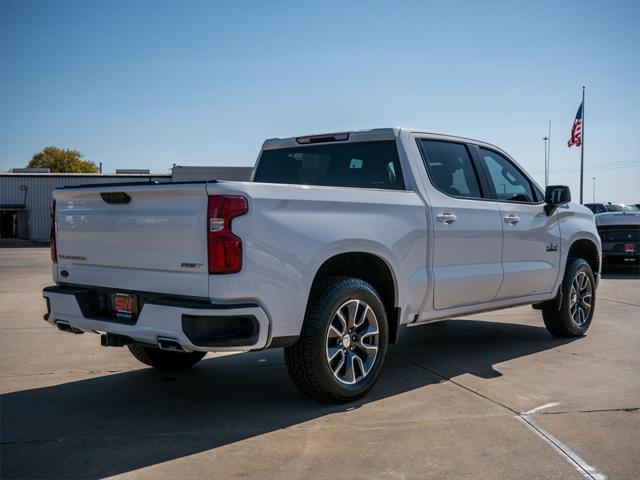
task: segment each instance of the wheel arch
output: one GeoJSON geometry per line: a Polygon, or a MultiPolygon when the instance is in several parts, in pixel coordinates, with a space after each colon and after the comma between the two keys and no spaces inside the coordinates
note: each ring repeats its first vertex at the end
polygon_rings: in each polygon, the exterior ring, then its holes
{"type": "Polygon", "coordinates": [[[370,252],[358,251],[351,251],[332,255],[323,261],[315,273],[307,299],[306,309],[309,309],[309,302],[314,290],[322,279],[332,276],[342,276],[358,278],[372,285],[382,299],[389,325],[389,343],[395,343],[397,339],[400,319],[400,308],[396,306],[398,302],[398,289],[396,276],[389,262],[381,256],[370,252]]]}
{"type": "Polygon", "coordinates": [[[572,242],[568,250],[567,259],[572,257],[585,259],[590,266],[595,276],[600,272],[601,264],[601,253],[596,243],[590,239],[586,238],[579,238],[572,242]]]}
{"type": "Polygon", "coordinates": [[[553,293],[553,298],[547,301],[532,305],[534,309],[541,309],[546,305],[553,305],[553,309],[559,310],[561,306],[562,296],[562,287],[565,274],[570,265],[569,258],[580,258],[585,260],[591,268],[595,277],[596,285],[598,285],[601,262],[601,256],[599,247],[599,243],[588,237],[580,237],[572,240],[567,251],[567,255],[563,258],[561,266],[553,293]]]}

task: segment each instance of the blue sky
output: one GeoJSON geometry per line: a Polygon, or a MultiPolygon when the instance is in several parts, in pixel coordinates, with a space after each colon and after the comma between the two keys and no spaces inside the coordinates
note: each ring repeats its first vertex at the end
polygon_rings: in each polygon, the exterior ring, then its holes
{"type": "Polygon", "coordinates": [[[79,149],[88,159],[103,163],[106,172],[121,168],[149,168],[157,173],[167,171],[173,165],[252,165],[262,141],[270,137],[388,126],[407,126],[458,134],[492,142],[510,152],[543,184],[544,152],[542,137],[546,135],[548,119],[552,121],[551,183],[568,183],[578,198],[579,149],[565,147],[584,84],[587,88],[585,139],[585,199],[592,200],[592,176],[597,176],[596,200],[640,202],[640,2],[355,2],[55,1],[20,2],[0,0],[0,170],[25,165],[34,153],[48,145],[79,149]]]}

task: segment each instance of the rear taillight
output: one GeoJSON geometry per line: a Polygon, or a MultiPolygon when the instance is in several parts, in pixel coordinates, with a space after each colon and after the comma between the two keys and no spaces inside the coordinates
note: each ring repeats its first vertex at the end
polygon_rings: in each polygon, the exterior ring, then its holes
{"type": "Polygon", "coordinates": [[[57,259],[56,236],[56,226],[55,211],[56,203],[55,199],[52,199],[51,204],[50,213],[51,217],[50,236],[50,241],[51,259],[53,263],[57,263],[57,259]]]}
{"type": "Polygon", "coordinates": [[[209,196],[207,223],[208,251],[209,274],[218,274],[235,273],[241,270],[242,262],[242,240],[232,233],[231,226],[232,219],[248,212],[247,200],[241,196],[209,196]]]}

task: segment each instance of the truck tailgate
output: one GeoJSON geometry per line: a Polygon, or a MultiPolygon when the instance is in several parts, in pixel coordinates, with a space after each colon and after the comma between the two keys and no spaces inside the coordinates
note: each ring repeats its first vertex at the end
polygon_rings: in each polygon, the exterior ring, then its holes
{"type": "Polygon", "coordinates": [[[123,289],[208,297],[208,271],[206,225],[207,207],[206,183],[188,184],[162,184],[117,186],[61,189],[54,192],[56,206],[58,262],[56,276],[59,281],[81,285],[93,285],[123,289]],[[64,269],[66,276],[61,274],[64,269]]]}

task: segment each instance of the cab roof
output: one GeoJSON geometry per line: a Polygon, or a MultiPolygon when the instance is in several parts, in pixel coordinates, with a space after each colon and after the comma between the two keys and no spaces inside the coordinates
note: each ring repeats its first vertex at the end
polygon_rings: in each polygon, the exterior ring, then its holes
{"type": "Polygon", "coordinates": [[[381,128],[324,133],[316,133],[293,137],[277,138],[273,138],[265,140],[262,146],[262,150],[280,149],[312,144],[338,142],[358,142],[369,141],[392,140],[398,139],[402,133],[415,133],[429,135],[430,137],[460,142],[462,141],[501,150],[494,145],[481,141],[461,136],[430,131],[420,129],[401,127],[392,127],[388,128],[381,128]]]}

